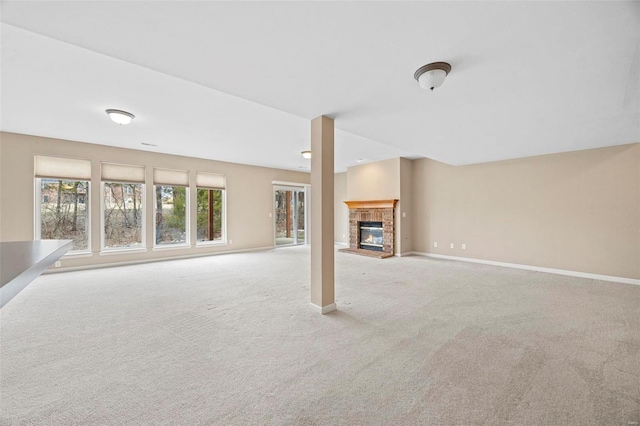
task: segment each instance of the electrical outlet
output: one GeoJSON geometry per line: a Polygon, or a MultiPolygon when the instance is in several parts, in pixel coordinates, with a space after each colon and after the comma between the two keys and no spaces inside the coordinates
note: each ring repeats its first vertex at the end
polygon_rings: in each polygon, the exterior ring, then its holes
{"type": "Polygon", "coordinates": [[[270,211],[269,214],[268,214],[270,218],[272,217],[272,213],[270,211]]]}
{"type": "Polygon", "coordinates": [[[346,237],[346,235],[344,234],[342,234],[342,238],[345,239],[346,237]]]}
{"type": "Polygon", "coordinates": [[[229,239],[228,242],[230,245],[233,243],[231,239],[229,239]]]}
{"type": "Polygon", "coordinates": [[[406,217],[406,212],[402,212],[402,216],[403,218],[406,217]]]}
{"type": "Polygon", "coordinates": [[[465,250],[466,250],[466,245],[464,242],[461,246],[462,249],[465,250]]]}
{"type": "Polygon", "coordinates": [[[438,243],[436,242],[434,242],[433,245],[436,249],[438,247],[438,243]]]}
{"type": "Polygon", "coordinates": [[[61,261],[56,261],[54,265],[55,265],[56,269],[57,268],[61,267],[61,261]]]}
{"type": "Polygon", "coordinates": [[[452,243],[450,243],[450,248],[453,249],[454,248],[454,244],[452,243]]]}

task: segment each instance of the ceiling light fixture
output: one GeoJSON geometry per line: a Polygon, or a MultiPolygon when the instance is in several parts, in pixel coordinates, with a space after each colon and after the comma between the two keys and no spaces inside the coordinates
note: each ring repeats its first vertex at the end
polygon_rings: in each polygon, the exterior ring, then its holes
{"type": "Polygon", "coordinates": [[[446,77],[451,70],[451,65],[445,62],[434,62],[421,67],[414,73],[414,77],[423,89],[428,89],[432,91],[442,85],[446,77]]]}
{"type": "Polygon", "coordinates": [[[116,109],[107,109],[106,112],[112,120],[116,123],[120,125],[125,125],[130,123],[135,116],[128,112],[116,109]]]}
{"type": "Polygon", "coordinates": [[[303,157],[303,158],[307,159],[311,159],[311,156],[312,154],[310,150],[304,150],[306,151],[302,151],[301,153],[303,157]]]}

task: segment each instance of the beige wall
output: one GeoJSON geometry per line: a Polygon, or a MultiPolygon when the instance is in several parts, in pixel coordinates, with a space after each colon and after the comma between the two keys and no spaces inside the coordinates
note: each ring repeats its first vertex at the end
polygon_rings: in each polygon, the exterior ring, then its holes
{"type": "Polygon", "coordinates": [[[335,201],[334,216],[334,241],[338,243],[343,243],[348,244],[349,220],[349,215],[348,208],[344,202],[347,201],[347,172],[334,174],[334,197],[335,201]]]}
{"type": "Polygon", "coordinates": [[[382,200],[395,199],[399,200],[395,209],[395,229],[394,254],[407,253],[413,251],[412,238],[412,212],[411,192],[412,184],[412,161],[404,158],[395,158],[351,167],[347,168],[347,194],[348,200],[382,200]],[[405,217],[401,216],[404,211],[405,217]]]}
{"type": "MultiPolygon", "coordinates": [[[[348,220],[341,221],[344,200],[400,199],[396,213],[398,228],[396,252],[417,251],[640,279],[640,144],[622,146],[459,167],[450,166],[428,159],[418,160],[394,159],[352,167],[345,173],[335,175],[336,241],[348,234],[348,220]]],[[[6,133],[0,133],[0,241],[33,240],[34,205],[33,156],[39,154],[91,159],[94,164],[91,198],[92,220],[92,257],[63,259],[63,267],[145,260],[273,246],[272,180],[309,184],[309,174],[52,139],[6,133]],[[227,176],[227,233],[232,245],[157,251],[151,251],[153,212],[146,208],[148,252],[100,256],[100,214],[99,161],[146,165],[147,169],[147,192],[151,192],[151,176],[153,166],[189,170],[193,187],[196,170],[223,173],[227,176]]],[[[192,244],[196,232],[192,229],[192,244]]]]}
{"type": "Polygon", "coordinates": [[[0,241],[4,241],[3,238],[2,226],[3,220],[2,214],[4,201],[4,194],[2,188],[3,188],[2,181],[3,183],[2,173],[3,161],[2,148],[1,150],[2,142],[2,135],[0,132],[0,241]]]}
{"type": "MultiPolygon", "coordinates": [[[[0,237],[2,241],[33,240],[34,234],[34,154],[74,157],[92,160],[91,216],[92,226],[91,243],[92,253],[91,257],[65,258],[62,262],[64,267],[166,258],[274,246],[273,218],[268,215],[273,212],[273,180],[308,184],[310,180],[309,173],[304,173],[156,153],[9,133],[0,133],[0,191],[2,202],[0,206],[0,237]],[[227,237],[233,244],[203,247],[194,247],[196,229],[191,227],[191,248],[152,251],[153,233],[151,203],[146,202],[146,237],[148,250],[144,253],[135,253],[100,255],[100,161],[140,165],[146,166],[147,187],[146,192],[147,200],[152,199],[152,185],[153,167],[190,170],[191,199],[195,201],[195,171],[225,173],[227,182],[227,237]]],[[[192,208],[190,222],[195,224],[195,212],[192,208]]]]}
{"type": "Polygon", "coordinates": [[[347,196],[350,201],[393,199],[399,199],[400,195],[400,162],[398,157],[393,159],[386,160],[350,167],[347,170],[347,196]]]}
{"type": "Polygon", "coordinates": [[[459,167],[453,167],[428,159],[413,161],[413,243],[415,251],[441,254],[629,278],[640,279],[640,144],[636,144],[459,167]],[[466,243],[466,250],[461,249],[461,243],[466,243]],[[438,242],[438,248],[433,248],[433,242],[438,242]]]}

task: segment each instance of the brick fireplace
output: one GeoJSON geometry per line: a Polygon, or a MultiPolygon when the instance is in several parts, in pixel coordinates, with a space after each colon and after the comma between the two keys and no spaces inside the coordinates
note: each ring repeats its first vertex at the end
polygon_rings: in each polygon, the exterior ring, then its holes
{"type": "Polygon", "coordinates": [[[386,258],[394,255],[394,238],[395,234],[394,217],[394,209],[398,200],[374,200],[370,201],[345,201],[349,209],[349,248],[341,249],[338,251],[380,258],[386,258]],[[382,231],[382,237],[380,242],[379,231],[380,227],[382,231]]]}

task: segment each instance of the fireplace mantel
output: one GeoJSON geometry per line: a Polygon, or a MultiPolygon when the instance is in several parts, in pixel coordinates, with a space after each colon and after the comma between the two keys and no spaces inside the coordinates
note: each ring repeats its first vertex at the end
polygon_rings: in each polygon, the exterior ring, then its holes
{"type": "Polygon", "coordinates": [[[382,208],[389,208],[394,209],[398,199],[391,199],[389,200],[379,200],[357,201],[343,201],[348,207],[350,209],[359,209],[382,208]]]}

